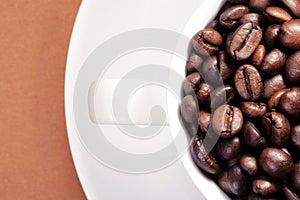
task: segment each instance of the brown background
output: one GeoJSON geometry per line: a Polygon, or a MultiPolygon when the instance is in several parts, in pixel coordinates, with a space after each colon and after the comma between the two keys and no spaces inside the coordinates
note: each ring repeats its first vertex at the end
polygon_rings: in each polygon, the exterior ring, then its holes
{"type": "Polygon", "coordinates": [[[69,40],[76,15],[81,1],[73,0],[2,0],[0,6],[0,92],[1,96],[0,107],[0,199],[75,199],[85,199],[72,162],[65,125],[63,99],[65,64],[69,40]]]}

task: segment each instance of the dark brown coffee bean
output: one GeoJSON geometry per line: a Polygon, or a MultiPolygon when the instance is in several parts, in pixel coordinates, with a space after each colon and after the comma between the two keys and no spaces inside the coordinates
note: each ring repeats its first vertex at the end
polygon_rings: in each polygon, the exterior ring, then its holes
{"type": "Polygon", "coordinates": [[[221,86],[212,91],[210,97],[209,102],[210,106],[213,111],[218,108],[218,107],[227,103],[230,104],[234,98],[235,94],[235,89],[230,85],[223,85],[225,86],[221,86]]]}
{"type": "Polygon", "coordinates": [[[230,53],[230,45],[232,41],[233,37],[233,32],[229,32],[231,33],[228,33],[226,40],[226,49],[227,53],[231,54],[230,53]]]}
{"type": "Polygon", "coordinates": [[[257,178],[259,179],[254,180],[252,184],[252,188],[253,192],[259,195],[266,196],[272,195],[280,190],[280,186],[279,185],[275,183],[270,180],[262,178],[257,178]]]}
{"type": "Polygon", "coordinates": [[[230,168],[239,163],[240,155],[239,153],[239,155],[227,161],[227,165],[229,169],[230,168]]]}
{"type": "Polygon", "coordinates": [[[193,37],[192,44],[194,49],[196,53],[203,55],[211,55],[218,51],[220,46],[222,45],[223,40],[221,34],[215,30],[210,28],[208,28],[200,31],[193,37]]]}
{"type": "Polygon", "coordinates": [[[260,14],[256,13],[247,13],[249,14],[245,14],[240,20],[240,24],[242,24],[249,23],[249,22],[260,27],[263,27],[265,22],[264,16],[260,14]]]}
{"type": "Polygon", "coordinates": [[[283,78],[282,74],[279,74],[271,78],[264,81],[264,85],[263,96],[265,98],[269,98],[276,92],[285,88],[286,88],[286,85],[283,78]]]}
{"type": "Polygon", "coordinates": [[[210,113],[206,111],[200,111],[198,115],[198,121],[200,129],[201,129],[202,133],[206,134],[207,133],[211,123],[211,113],[210,113]]]}
{"type": "MultiPolygon", "coordinates": [[[[299,150],[300,150],[300,125],[297,125],[293,127],[291,131],[291,141],[294,146],[299,150]]],[[[299,186],[299,190],[300,192],[300,188],[299,186]]]]}
{"type": "Polygon", "coordinates": [[[293,19],[284,23],[283,23],[280,29],[279,36],[281,43],[286,47],[292,49],[300,49],[300,19],[293,19]]]}
{"type": "Polygon", "coordinates": [[[288,12],[281,8],[276,6],[270,6],[265,9],[264,14],[271,22],[278,23],[282,23],[286,21],[288,21],[292,19],[292,17],[288,12]]]}
{"type": "Polygon", "coordinates": [[[288,142],[290,134],[291,129],[290,124],[286,117],[282,114],[277,112],[271,112],[267,113],[262,117],[261,126],[264,134],[268,136],[270,139],[271,143],[275,145],[276,146],[282,146],[288,142]]]}
{"type": "Polygon", "coordinates": [[[257,11],[264,11],[267,7],[272,5],[273,3],[273,1],[271,0],[250,0],[249,3],[250,8],[251,8],[257,11]]]}
{"type": "Polygon", "coordinates": [[[283,89],[281,90],[280,90],[274,93],[270,98],[268,102],[268,109],[272,111],[276,111],[278,107],[282,96],[285,92],[289,90],[290,89],[283,89]]]}
{"type": "Polygon", "coordinates": [[[286,200],[300,200],[300,198],[296,193],[286,186],[285,185],[282,189],[284,196],[286,200]]]}
{"type": "Polygon", "coordinates": [[[267,143],[266,139],[262,136],[260,132],[255,126],[252,122],[248,121],[245,121],[244,123],[243,130],[244,142],[249,146],[256,149],[261,149],[265,147],[266,147],[267,143]]]}
{"type": "Polygon", "coordinates": [[[264,75],[272,76],[276,74],[282,69],[285,64],[285,63],[287,56],[285,53],[280,50],[275,48],[276,49],[271,50],[264,58],[261,65],[260,69],[264,75]]]}
{"type": "Polygon", "coordinates": [[[232,106],[225,104],[227,105],[220,106],[214,113],[212,119],[212,125],[214,129],[217,133],[219,133],[222,138],[231,138],[235,136],[241,129],[243,125],[243,116],[239,108],[232,106]]]}
{"type": "Polygon", "coordinates": [[[283,113],[287,115],[296,119],[299,117],[300,117],[300,88],[296,87],[295,87],[293,88],[292,88],[288,91],[282,95],[280,102],[280,107],[283,113]]]}
{"type": "Polygon", "coordinates": [[[200,84],[201,78],[200,74],[197,72],[195,72],[187,76],[183,84],[183,91],[185,95],[192,94],[190,95],[195,95],[195,93],[197,89],[199,84],[200,84]]]}
{"type": "Polygon", "coordinates": [[[233,37],[229,48],[230,52],[229,52],[232,57],[236,60],[244,60],[250,57],[260,43],[262,36],[262,31],[260,27],[251,23],[245,23],[247,24],[243,24],[233,33],[233,37]]]}
{"type": "Polygon", "coordinates": [[[200,105],[208,105],[208,101],[210,94],[212,90],[211,86],[208,84],[204,82],[203,82],[199,85],[199,89],[196,93],[196,95],[198,99],[200,105]]]}
{"type": "Polygon", "coordinates": [[[194,53],[192,53],[192,54],[189,58],[186,65],[186,69],[188,73],[190,73],[194,72],[199,71],[200,67],[203,62],[203,59],[198,55],[194,53]]]}
{"type": "Polygon", "coordinates": [[[281,179],[287,178],[293,171],[294,167],[294,165],[291,156],[285,152],[279,149],[273,148],[265,148],[261,153],[261,154],[259,158],[259,162],[264,171],[270,176],[274,178],[281,179]]]}
{"type": "Polygon", "coordinates": [[[290,56],[289,56],[286,63],[285,72],[286,77],[290,82],[295,83],[300,83],[300,51],[297,51],[290,56]]]}
{"type": "Polygon", "coordinates": [[[198,116],[198,107],[197,103],[195,99],[192,95],[188,95],[184,97],[181,103],[180,110],[181,115],[185,122],[189,123],[193,123],[197,122],[198,116]]]}
{"type": "Polygon", "coordinates": [[[236,165],[229,169],[228,176],[229,184],[231,192],[236,195],[239,196],[247,195],[249,191],[250,187],[250,183],[248,178],[244,171],[243,171],[239,165],[236,165]]]}
{"type": "Polygon", "coordinates": [[[268,27],[266,30],[265,34],[264,39],[266,43],[269,47],[274,47],[275,45],[279,40],[279,33],[281,25],[277,24],[273,24],[269,26],[268,27]]]}
{"type": "Polygon", "coordinates": [[[243,5],[236,5],[231,7],[230,7],[225,10],[220,16],[220,17],[219,21],[221,25],[228,29],[235,29],[239,25],[239,21],[241,17],[242,17],[249,12],[249,8],[243,5]]]}
{"type": "Polygon", "coordinates": [[[214,20],[212,21],[205,26],[205,28],[210,28],[216,30],[220,29],[219,28],[219,26],[221,26],[218,20],[214,20]]]}
{"type": "Polygon", "coordinates": [[[234,78],[235,84],[236,89],[242,98],[246,100],[255,100],[261,97],[263,89],[263,84],[262,79],[258,71],[254,66],[247,64],[245,64],[238,68],[238,70],[237,70],[234,78]]]}
{"type": "Polygon", "coordinates": [[[294,172],[292,176],[291,177],[291,183],[296,190],[300,191],[300,161],[296,163],[295,166],[294,172]]]}
{"type": "Polygon", "coordinates": [[[252,64],[256,66],[260,66],[264,58],[266,53],[266,49],[264,45],[261,44],[259,45],[258,46],[254,52],[251,57],[252,64]]]}
{"type": "Polygon", "coordinates": [[[243,170],[247,172],[248,174],[252,176],[256,176],[258,171],[258,165],[257,161],[255,157],[249,154],[246,154],[242,156],[239,161],[239,165],[241,166],[243,170]]]}
{"type": "Polygon", "coordinates": [[[299,18],[300,16],[300,1],[298,0],[280,0],[280,2],[282,2],[295,16],[299,18]]]}
{"type": "Polygon", "coordinates": [[[234,158],[239,154],[241,153],[242,149],[242,145],[240,140],[239,137],[235,137],[230,139],[225,139],[218,141],[218,142],[215,147],[215,152],[218,157],[223,160],[229,160],[234,158]]]}
{"type": "Polygon", "coordinates": [[[232,66],[232,62],[231,64],[229,56],[226,51],[219,51],[218,56],[218,67],[221,78],[223,82],[225,82],[231,78],[232,78],[233,74],[235,70],[232,66]]]}
{"type": "Polygon", "coordinates": [[[205,61],[201,70],[202,70],[203,79],[212,86],[215,87],[221,84],[221,78],[220,73],[218,67],[218,61],[216,56],[214,55],[213,55],[205,61]]]}
{"type": "Polygon", "coordinates": [[[190,149],[192,158],[198,167],[208,173],[213,174],[219,174],[222,170],[218,162],[211,153],[207,152],[207,151],[203,144],[203,139],[201,136],[197,135],[193,137],[192,143],[190,149]]]}
{"type": "Polygon", "coordinates": [[[245,102],[241,102],[241,109],[244,115],[248,118],[253,119],[261,117],[267,112],[267,107],[265,103],[245,102]]]}
{"type": "Polygon", "coordinates": [[[231,193],[230,184],[229,185],[228,175],[228,171],[224,170],[218,177],[218,183],[221,188],[227,193],[231,193]]]}

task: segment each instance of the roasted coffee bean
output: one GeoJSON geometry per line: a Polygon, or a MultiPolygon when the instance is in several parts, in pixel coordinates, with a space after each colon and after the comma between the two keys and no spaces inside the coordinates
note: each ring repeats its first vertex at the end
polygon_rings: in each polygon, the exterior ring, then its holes
{"type": "Polygon", "coordinates": [[[247,195],[249,191],[250,187],[250,183],[248,178],[244,171],[243,171],[239,165],[236,165],[229,169],[228,176],[229,184],[231,192],[236,195],[239,196],[247,195]]]}
{"type": "Polygon", "coordinates": [[[265,34],[264,39],[266,43],[269,47],[274,47],[275,45],[279,40],[279,33],[281,25],[277,24],[275,24],[268,26],[268,28],[266,30],[265,34]]]}
{"type": "Polygon", "coordinates": [[[300,161],[295,164],[295,168],[292,176],[291,177],[291,183],[296,190],[300,191],[300,161]]]}
{"type": "Polygon", "coordinates": [[[196,93],[196,95],[198,99],[200,105],[206,105],[208,104],[208,100],[211,92],[212,90],[211,86],[208,84],[204,82],[203,82],[199,85],[199,89],[196,93]]]}
{"type": "Polygon", "coordinates": [[[264,85],[263,96],[265,98],[269,98],[276,92],[285,88],[286,88],[286,85],[283,78],[282,74],[279,74],[271,78],[264,81],[264,85]]]}
{"type": "Polygon", "coordinates": [[[286,62],[285,73],[286,78],[291,82],[294,83],[300,83],[300,51],[297,51],[290,56],[289,56],[286,62]]]}
{"type": "Polygon", "coordinates": [[[213,174],[219,174],[222,170],[218,162],[211,153],[207,152],[207,151],[203,143],[203,139],[201,136],[197,135],[193,137],[192,143],[190,149],[192,158],[198,167],[208,173],[213,174]]]}
{"type": "Polygon", "coordinates": [[[283,89],[281,90],[280,90],[276,92],[269,98],[268,105],[268,109],[272,111],[276,111],[278,107],[282,96],[285,92],[289,90],[290,89],[283,89]]]}
{"type": "Polygon", "coordinates": [[[278,23],[284,23],[282,22],[288,21],[292,19],[292,17],[288,12],[283,9],[279,7],[274,6],[270,6],[265,9],[264,13],[271,22],[278,23]]]}
{"type": "Polygon", "coordinates": [[[215,87],[221,84],[221,78],[220,73],[218,67],[218,61],[216,56],[214,55],[212,56],[204,62],[202,69],[203,79],[212,86],[215,87]]]}
{"type": "Polygon", "coordinates": [[[280,29],[279,36],[281,43],[286,47],[292,49],[300,49],[300,19],[293,19],[284,23],[283,23],[280,29]]]}
{"type": "Polygon", "coordinates": [[[282,114],[277,112],[270,112],[268,113],[267,113],[262,117],[261,126],[264,134],[270,139],[271,143],[275,145],[276,146],[282,146],[288,142],[290,134],[291,129],[290,124],[286,117],[282,114]]]}
{"type": "MultiPolygon", "coordinates": [[[[291,133],[291,141],[294,146],[299,150],[300,150],[300,125],[296,125],[292,128],[291,133]]],[[[300,192],[300,188],[299,186],[299,190],[300,192]]]]}
{"type": "Polygon", "coordinates": [[[192,53],[192,54],[189,58],[186,65],[186,69],[188,73],[190,73],[194,72],[199,71],[199,69],[202,63],[203,63],[203,59],[198,55],[194,53],[192,53]]]}
{"type": "Polygon", "coordinates": [[[232,193],[230,187],[228,177],[228,171],[224,170],[218,177],[218,183],[221,188],[227,193],[232,193]]]}
{"type": "Polygon", "coordinates": [[[226,40],[226,49],[227,53],[231,54],[230,53],[230,47],[233,37],[234,32],[229,32],[231,33],[228,33],[226,40]]]}
{"type": "Polygon", "coordinates": [[[299,18],[300,16],[300,1],[298,0],[280,0],[280,2],[282,2],[295,16],[299,18]]]}
{"type": "Polygon", "coordinates": [[[271,50],[264,58],[261,65],[260,69],[263,74],[270,76],[272,76],[276,74],[284,67],[287,56],[285,53],[280,50],[275,48],[276,49],[271,50]]]}
{"type": "Polygon", "coordinates": [[[226,51],[220,51],[218,54],[218,67],[221,78],[223,82],[225,82],[231,78],[232,78],[233,75],[235,70],[232,66],[229,56],[226,51]]]}
{"type": "Polygon", "coordinates": [[[194,49],[196,53],[203,55],[211,55],[218,51],[223,41],[221,34],[215,30],[210,28],[208,28],[200,31],[193,37],[192,44],[194,49]]]}
{"type": "Polygon", "coordinates": [[[227,161],[227,165],[229,169],[230,168],[237,164],[238,164],[240,157],[240,155],[237,156],[227,161]]]}
{"type": "Polygon", "coordinates": [[[201,78],[200,74],[197,72],[195,72],[187,76],[183,84],[183,91],[185,95],[192,94],[190,95],[195,95],[195,93],[197,89],[199,84],[200,84],[201,78]]]}
{"type": "Polygon", "coordinates": [[[250,147],[257,149],[261,149],[265,147],[266,147],[267,143],[266,139],[262,136],[260,132],[253,123],[249,121],[245,121],[244,123],[243,130],[243,134],[244,142],[250,147]]]}
{"type": "Polygon", "coordinates": [[[226,104],[219,107],[214,113],[212,119],[212,125],[214,129],[217,133],[219,133],[222,138],[231,138],[235,136],[242,128],[243,124],[243,116],[239,108],[232,106],[226,104]]]}
{"type": "Polygon", "coordinates": [[[272,5],[273,4],[273,0],[250,0],[249,3],[250,8],[251,8],[257,11],[264,11],[267,7],[272,5]]]}
{"type": "Polygon", "coordinates": [[[284,196],[286,200],[300,200],[300,198],[296,193],[286,186],[285,185],[282,189],[284,196]]]}
{"type": "Polygon", "coordinates": [[[198,121],[200,128],[202,132],[202,133],[206,134],[207,133],[211,123],[211,113],[210,113],[206,111],[200,111],[198,115],[198,121]]]}
{"type": "Polygon", "coordinates": [[[264,25],[265,19],[263,15],[256,13],[247,13],[249,14],[245,14],[240,20],[240,24],[242,24],[249,23],[249,22],[260,27],[263,27],[264,25]]]}
{"type": "Polygon", "coordinates": [[[282,95],[280,102],[280,107],[283,113],[287,115],[288,116],[292,117],[296,120],[299,116],[300,118],[300,88],[296,87],[295,87],[293,88],[292,88],[288,91],[282,95]]]}
{"type": "Polygon", "coordinates": [[[259,195],[266,196],[272,195],[280,190],[280,186],[272,181],[265,178],[259,178],[255,180],[254,180],[252,184],[252,188],[253,192],[259,195]]]}
{"type": "Polygon", "coordinates": [[[258,71],[254,66],[247,64],[245,64],[238,68],[235,75],[234,79],[236,88],[241,97],[246,100],[255,100],[261,97],[263,89],[263,84],[262,79],[258,71]]]}
{"type": "Polygon", "coordinates": [[[218,20],[214,20],[212,21],[208,24],[207,24],[205,28],[210,28],[218,31],[219,27],[221,26],[218,20]]]}
{"type": "Polygon", "coordinates": [[[218,107],[227,103],[230,104],[232,101],[235,95],[235,89],[230,85],[223,85],[225,86],[221,86],[212,91],[210,97],[209,102],[210,106],[213,111],[218,108],[218,107]]]}
{"type": "Polygon", "coordinates": [[[243,170],[247,172],[248,174],[252,176],[256,176],[258,171],[258,165],[257,161],[255,157],[249,154],[246,154],[242,156],[239,161],[239,165],[241,166],[243,170]]]}
{"type": "Polygon", "coordinates": [[[265,103],[261,103],[259,102],[257,103],[253,102],[241,102],[241,109],[244,115],[248,118],[253,119],[261,117],[267,112],[267,107],[265,103]]]}
{"type": "Polygon", "coordinates": [[[286,178],[290,176],[294,169],[294,165],[291,156],[285,152],[279,149],[275,148],[265,148],[261,153],[259,158],[259,162],[263,170],[270,176],[274,178],[281,179],[282,179],[286,178]]]}
{"type": "Polygon", "coordinates": [[[180,108],[180,112],[182,117],[185,121],[185,122],[189,123],[193,123],[197,122],[198,114],[198,107],[197,103],[195,99],[192,95],[186,95],[182,100],[180,108]]]}
{"type": "Polygon", "coordinates": [[[215,147],[215,152],[218,157],[223,160],[229,160],[234,158],[239,154],[241,153],[242,148],[242,144],[238,136],[230,139],[223,139],[218,142],[215,147]]]}
{"type": "Polygon", "coordinates": [[[251,23],[245,23],[247,24],[242,24],[233,34],[231,43],[229,48],[230,52],[229,52],[232,57],[236,60],[244,60],[250,57],[260,43],[262,36],[262,31],[260,27],[251,23]]]}
{"type": "Polygon", "coordinates": [[[258,46],[254,52],[251,57],[252,64],[256,66],[260,66],[264,58],[266,53],[266,49],[264,45],[262,44],[258,45],[258,46]]]}
{"type": "Polygon", "coordinates": [[[249,12],[249,8],[243,5],[236,5],[231,7],[230,7],[225,10],[220,16],[220,18],[219,20],[221,25],[228,29],[235,29],[239,25],[239,21],[243,16],[249,12]]]}

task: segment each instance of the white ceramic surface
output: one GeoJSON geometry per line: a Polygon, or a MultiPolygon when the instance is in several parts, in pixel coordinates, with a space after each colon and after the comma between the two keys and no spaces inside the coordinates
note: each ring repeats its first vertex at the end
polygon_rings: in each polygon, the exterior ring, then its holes
{"type": "MultiPolygon", "coordinates": [[[[67,126],[70,145],[76,169],[82,185],[88,199],[101,199],[106,200],[125,199],[160,199],[192,200],[197,199],[227,199],[226,195],[211,181],[206,179],[191,161],[188,151],[184,153],[180,159],[167,167],[151,173],[137,174],[124,173],[105,166],[94,157],[83,144],[77,131],[73,109],[74,103],[73,98],[76,79],[83,64],[93,50],[110,38],[124,32],[144,28],[154,28],[171,30],[190,38],[214,17],[224,0],[206,0],[202,1],[196,0],[183,1],[179,0],[155,0],[151,1],[131,0],[127,1],[113,0],[109,1],[89,0],[83,0],[77,17],[72,36],[68,55],[65,84],[65,105],[67,126]]],[[[94,120],[101,124],[102,128],[115,133],[116,131],[109,109],[111,99],[108,88],[114,88],[114,82],[109,81],[94,91],[100,94],[95,107],[94,120]]],[[[167,106],[170,113],[177,109],[178,103],[168,93],[166,97],[160,96],[161,100],[151,96],[155,95],[155,90],[142,93],[133,100],[133,104],[143,107],[154,102],[158,103],[167,99],[167,106]],[[145,104],[138,104],[141,100],[145,104]]],[[[139,108],[133,107],[131,115],[134,122],[143,125],[149,123],[139,108]]],[[[177,114],[170,114],[166,125],[179,126],[177,114]]],[[[184,64],[182,64],[175,70],[184,77],[184,64]]],[[[124,120],[120,123],[131,125],[128,121],[124,120]]],[[[171,66],[183,61],[174,61],[171,66]]],[[[124,137],[125,142],[128,139],[124,137]]]]}

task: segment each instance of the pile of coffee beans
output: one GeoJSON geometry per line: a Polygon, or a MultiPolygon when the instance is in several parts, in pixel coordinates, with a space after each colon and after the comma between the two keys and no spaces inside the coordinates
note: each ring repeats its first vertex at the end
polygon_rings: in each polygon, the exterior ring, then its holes
{"type": "Polygon", "coordinates": [[[300,0],[228,0],[213,21],[208,24],[204,29],[196,33],[191,42],[191,51],[186,67],[187,76],[183,84],[183,97],[180,109],[180,116],[186,131],[193,136],[190,149],[191,156],[197,167],[214,180],[231,199],[300,199],[300,0]]]}

